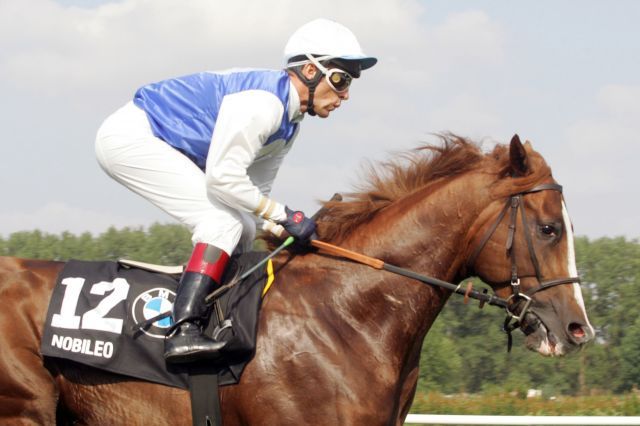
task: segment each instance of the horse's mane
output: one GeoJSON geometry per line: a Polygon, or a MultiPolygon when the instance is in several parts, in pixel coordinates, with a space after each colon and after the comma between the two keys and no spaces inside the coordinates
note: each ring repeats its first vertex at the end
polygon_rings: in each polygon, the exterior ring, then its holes
{"type": "MultiPolygon", "coordinates": [[[[371,163],[366,170],[366,184],[356,187],[356,192],[346,194],[344,200],[324,202],[322,212],[318,218],[318,234],[323,240],[338,243],[343,240],[359,225],[368,221],[378,212],[396,201],[430,185],[475,170],[481,169],[498,177],[506,177],[509,173],[509,147],[505,145],[498,145],[489,153],[483,153],[478,143],[453,134],[448,133],[436,135],[440,140],[440,145],[429,144],[399,155],[395,159],[382,163],[375,168],[371,163]]],[[[493,197],[499,198],[528,189],[546,177],[551,175],[551,171],[539,154],[527,142],[525,146],[531,171],[527,176],[518,178],[497,180],[492,189],[493,197]]]]}

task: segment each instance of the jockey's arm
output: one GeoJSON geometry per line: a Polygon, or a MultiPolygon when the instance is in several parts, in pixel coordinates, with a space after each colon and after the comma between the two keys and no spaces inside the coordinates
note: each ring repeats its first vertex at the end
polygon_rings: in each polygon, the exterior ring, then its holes
{"type": "Polygon", "coordinates": [[[247,172],[252,182],[254,182],[264,196],[269,196],[274,182],[280,167],[292,144],[291,142],[288,145],[279,150],[274,154],[265,158],[261,159],[250,166],[247,172]]]}
{"type": "Polygon", "coordinates": [[[275,222],[286,218],[285,208],[282,204],[270,199],[268,194],[285,152],[275,154],[273,158],[260,161],[263,165],[255,164],[250,177],[250,169],[263,145],[267,140],[280,126],[284,111],[283,105],[275,95],[265,91],[251,90],[228,95],[224,99],[221,105],[210,147],[205,170],[208,196],[218,200],[237,210],[253,213],[259,217],[275,222]]]}

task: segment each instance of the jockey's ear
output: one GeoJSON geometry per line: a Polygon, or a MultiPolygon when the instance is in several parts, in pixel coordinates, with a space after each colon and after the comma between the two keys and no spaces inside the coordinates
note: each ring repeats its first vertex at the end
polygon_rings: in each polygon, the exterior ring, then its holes
{"type": "Polygon", "coordinates": [[[529,171],[529,164],[527,155],[527,151],[521,142],[518,135],[516,133],[512,138],[510,144],[510,173],[512,177],[521,177],[527,175],[529,171]]]}
{"type": "Polygon", "coordinates": [[[319,71],[317,67],[314,64],[310,63],[306,63],[302,68],[302,72],[305,77],[310,80],[314,78],[319,71]]]}

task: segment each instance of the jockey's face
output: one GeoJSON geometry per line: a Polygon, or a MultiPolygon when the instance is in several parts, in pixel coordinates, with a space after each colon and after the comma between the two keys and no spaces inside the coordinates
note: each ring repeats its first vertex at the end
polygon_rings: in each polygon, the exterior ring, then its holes
{"type": "MultiPolygon", "coordinates": [[[[328,117],[332,111],[340,107],[342,101],[349,99],[349,88],[341,92],[336,92],[323,77],[316,88],[314,93],[313,104],[314,110],[319,117],[324,118],[328,117]]],[[[313,78],[315,74],[321,72],[321,71],[312,64],[306,64],[303,68],[303,74],[309,79],[313,78]]],[[[302,111],[306,112],[308,97],[308,90],[305,86],[305,96],[301,96],[302,111]]]]}
{"type": "Polygon", "coordinates": [[[331,112],[341,106],[341,102],[349,99],[349,89],[342,92],[337,92],[329,85],[327,81],[323,78],[316,88],[313,101],[314,109],[317,115],[322,118],[328,117],[331,112]]]}

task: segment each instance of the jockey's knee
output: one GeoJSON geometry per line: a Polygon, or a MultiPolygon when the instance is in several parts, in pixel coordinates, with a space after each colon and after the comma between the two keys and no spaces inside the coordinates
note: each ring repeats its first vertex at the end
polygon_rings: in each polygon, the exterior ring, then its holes
{"type": "Polygon", "coordinates": [[[193,245],[200,242],[213,245],[223,250],[227,253],[232,254],[239,243],[243,234],[243,224],[239,216],[227,219],[217,218],[207,219],[199,222],[194,228],[192,238],[193,245]]]}

